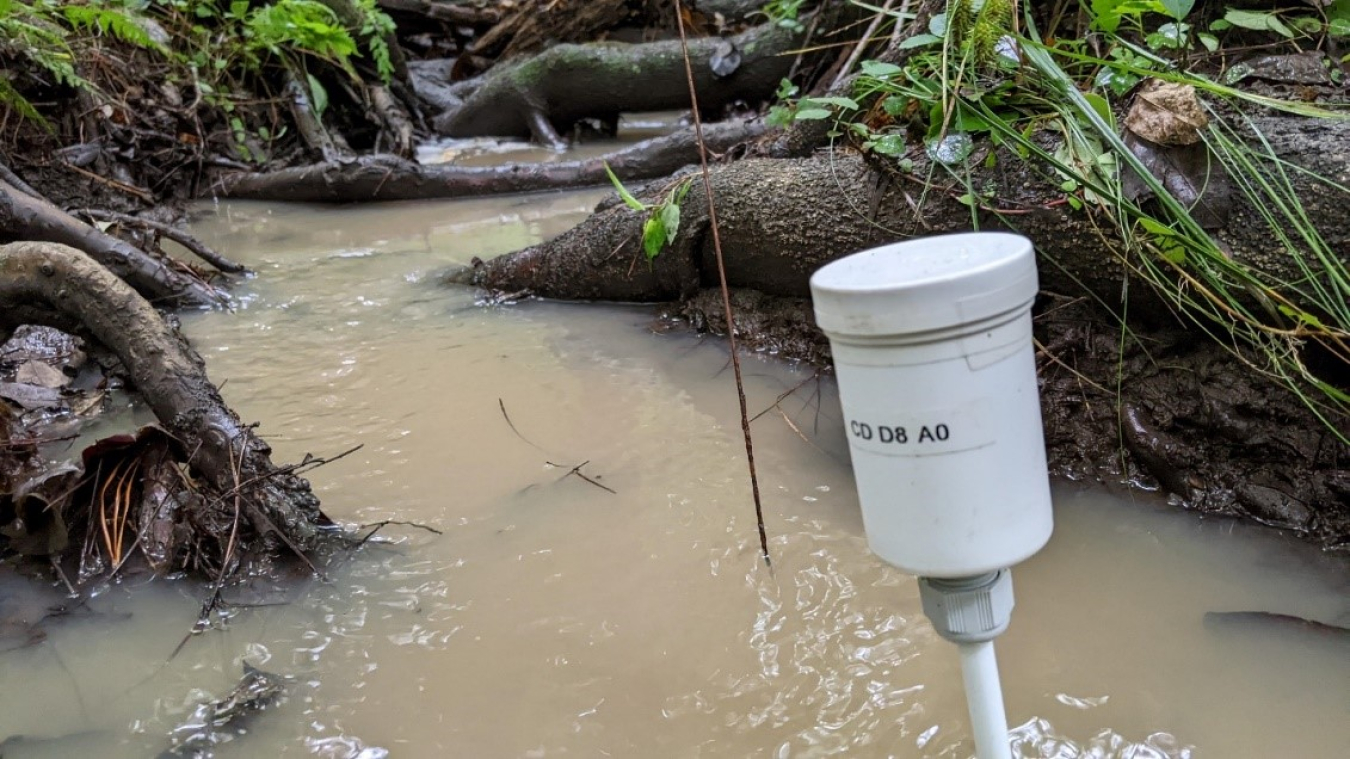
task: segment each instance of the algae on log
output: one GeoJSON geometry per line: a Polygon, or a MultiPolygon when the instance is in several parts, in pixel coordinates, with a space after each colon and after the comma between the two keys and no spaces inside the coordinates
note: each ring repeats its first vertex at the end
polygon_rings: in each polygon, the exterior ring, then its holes
{"type": "Polygon", "coordinates": [[[9,304],[0,314],[0,324],[37,323],[68,330],[77,325],[115,353],[126,368],[133,383],[168,432],[181,443],[192,469],[203,477],[215,495],[241,506],[241,514],[260,539],[272,534],[299,552],[317,548],[328,524],[307,481],[271,464],[269,446],[229,409],[207,376],[202,359],[148,302],[122,281],[83,253],[66,245],[24,242],[0,246],[0,301],[9,304]]]}
{"type": "MultiPolygon", "coordinates": [[[[1036,241],[1043,289],[1062,293],[1091,294],[1113,307],[1121,303],[1123,285],[1129,273],[1114,233],[1068,206],[1052,171],[1001,153],[994,168],[984,168],[983,154],[971,155],[971,186],[990,189],[1001,214],[984,209],[977,213],[960,201],[968,185],[919,156],[906,179],[883,178],[856,155],[833,154],[793,160],[749,159],[713,168],[712,177],[729,286],[756,289],[772,295],[807,296],[809,275],[826,262],[864,248],[911,237],[972,229],[1012,229],[1036,241]],[[924,177],[937,178],[927,189],[924,177]]],[[[683,204],[679,238],[649,266],[631,264],[641,253],[641,231],[645,215],[618,205],[605,208],[554,240],[492,260],[474,271],[457,274],[455,280],[511,292],[527,290],[543,297],[658,301],[675,299],[717,282],[704,193],[697,187],[683,204]]],[[[1342,186],[1350,185],[1350,123],[1264,115],[1253,120],[1282,159],[1314,170],[1342,186]]],[[[1236,261],[1252,265],[1277,281],[1299,281],[1304,275],[1297,262],[1274,241],[1262,216],[1245,201],[1237,198],[1216,238],[1226,245],[1236,261]]],[[[1350,259],[1350,218],[1343,215],[1344,192],[1304,174],[1291,172],[1289,177],[1311,218],[1317,219],[1329,248],[1350,259]]],[[[1128,289],[1132,316],[1157,316],[1170,321],[1173,310],[1142,283],[1128,289]]],[[[645,198],[659,202],[659,192],[645,198]]]]}
{"type": "MultiPolygon", "coordinates": [[[[603,43],[558,45],[522,62],[502,65],[488,74],[485,82],[457,108],[435,117],[435,130],[451,137],[503,136],[534,137],[547,144],[559,145],[558,131],[566,132],[578,121],[586,118],[615,119],[620,112],[665,110],[689,107],[689,90],[680,43],[676,40],[639,44],[603,43]]],[[[775,25],[762,25],[729,39],[705,38],[688,40],[700,108],[707,114],[739,100],[758,101],[771,97],[792,66],[792,55],[786,55],[801,39],[800,35],[775,25]],[[725,76],[715,74],[710,60],[726,54],[729,44],[742,56],[738,67],[725,76]]]]}

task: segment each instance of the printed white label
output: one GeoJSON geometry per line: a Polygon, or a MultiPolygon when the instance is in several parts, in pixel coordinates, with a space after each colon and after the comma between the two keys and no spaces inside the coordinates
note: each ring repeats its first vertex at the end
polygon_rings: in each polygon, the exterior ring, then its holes
{"type": "Polygon", "coordinates": [[[921,456],[949,454],[986,447],[994,442],[993,435],[986,425],[988,402],[981,399],[961,406],[923,411],[868,411],[845,408],[846,432],[851,446],[859,450],[893,456],[921,456]]]}

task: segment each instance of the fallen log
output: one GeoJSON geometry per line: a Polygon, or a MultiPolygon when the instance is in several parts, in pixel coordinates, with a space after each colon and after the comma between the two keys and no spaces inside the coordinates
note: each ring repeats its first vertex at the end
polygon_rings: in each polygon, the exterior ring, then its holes
{"type": "MultiPolygon", "coordinates": [[[[432,123],[437,132],[452,137],[500,136],[525,138],[532,136],[543,144],[562,147],[562,137],[576,122],[588,118],[611,120],[623,112],[679,109],[689,107],[689,91],[680,44],[677,40],[632,45],[622,44],[558,45],[523,61],[496,67],[460,107],[437,116],[432,123]]],[[[775,25],[762,25],[729,39],[705,38],[689,40],[689,52],[701,110],[708,115],[736,101],[757,102],[771,98],[793,63],[789,52],[800,40],[802,35],[775,25]]]]}
{"type": "Polygon", "coordinates": [[[161,305],[198,306],[214,307],[227,304],[227,296],[188,270],[171,267],[167,261],[154,258],[126,242],[105,233],[72,217],[42,197],[29,194],[0,179],[0,233],[9,238],[58,243],[79,249],[134,288],[146,298],[161,305]]]}
{"type": "MultiPolygon", "coordinates": [[[[793,160],[748,159],[713,168],[712,179],[729,284],[775,295],[806,296],[810,274],[826,262],[865,248],[905,238],[978,228],[1016,230],[1036,241],[1043,289],[1066,293],[1089,293],[1115,309],[1127,290],[1131,315],[1172,319],[1173,309],[1142,283],[1126,288],[1134,268],[1111,229],[1070,206],[1052,171],[1005,153],[985,167],[982,154],[972,155],[969,183],[930,163],[921,150],[913,154],[913,169],[901,178],[877,174],[857,155],[837,153],[793,160]],[[974,211],[968,204],[967,186],[990,189],[989,200],[974,211]]],[[[717,283],[705,196],[693,191],[683,204],[679,237],[650,265],[632,266],[632,259],[641,254],[642,227],[647,215],[619,206],[603,209],[558,238],[490,261],[474,271],[460,273],[457,280],[509,292],[528,291],[549,298],[666,301],[717,283]]],[[[1326,183],[1303,173],[1290,176],[1293,186],[1330,248],[1350,260],[1350,218],[1336,211],[1345,201],[1341,187],[1350,186],[1350,158],[1342,148],[1350,138],[1350,123],[1274,115],[1251,120],[1282,160],[1317,171],[1326,183]]],[[[1298,281],[1307,274],[1273,239],[1262,214],[1237,197],[1215,235],[1236,261],[1251,265],[1276,281],[1298,281]]],[[[660,202],[659,191],[643,198],[650,203],[660,202]]]]}
{"type": "Polygon", "coordinates": [[[217,498],[238,505],[242,517],[261,540],[271,535],[299,553],[317,548],[328,523],[307,481],[271,463],[269,446],[227,406],[206,374],[203,360],[146,300],[111,272],[71,246],[47,243],[23,242],[0,246],[0,301],[9,305],[0,314],[0,325],[39,323],[69,330],[75,324],[117,355],[135,385],[168,433],[180,442],[190,465],[217,498]]]}
{"type": "MultiPolygon", "coordinates": [[[[608,183],[605,163],[625,182],[663,177],[698,160],[698,146],[691,128],[673,134],[644,141],[600,158],[575,161],[493,167],[425,166],[386,155],[341,162],[329,162],[265,173],[244,173],[223,175],[209,188],[216,197],[323,202],[337,202],[453,198],[571,188],[608,183]]],[[[766,128],[759,122],[738,122],[710,125],[704,132],[708,151],[718,153],[758,137],[766,128]]]]}

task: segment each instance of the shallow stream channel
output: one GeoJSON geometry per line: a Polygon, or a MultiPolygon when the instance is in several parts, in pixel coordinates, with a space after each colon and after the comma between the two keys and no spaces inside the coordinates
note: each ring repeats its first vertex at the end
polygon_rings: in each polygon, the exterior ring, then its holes
{"type": "MultiPolygon", "coordinates": [[[[935,635],[921,611],[915,579],[883,566],[866,547],[832,380],[762,354],[745,361],[753,428],[774,572],[761,562],[726,343],[673,327],[654,308],[541,302],[484,306],[478,292],[439,283],[447,267],[531,244],[575,224],[605,193],[598,191],[463,201],[324,207],[231,203],[201,206],[194,230],[258,272],[240,287],[237,312],[186,315],[184,325],[229,402],[276,447],[278,462],[363,448],[309,475],[329,515],[347,523],[417,522],[439,533],[397,523],[327,569],[327,581],[237,589],[228,626],[187,640],[205,591],[190,583],[124,578],[48,629],[45,640],[0,653],[0,737],[3,757],[152,757],[170,749],[175,728],[190,730],[196,705],[231,693],[247,664],[286,678],[283,700],[226,733],[213,751],[219,757],[972,757],[956,649],[935,635]]],[[[1062,483],[1056,489],[1056,533],[1046,550],[1015,570],[1017,605],[1010,630],[997,643],[1017,757],[1338,757],[1350,755],[1350,636],[1262,617],[1208,614],[1259,610],[1350,625],[1350,563],[1276,532],[1184,513],[1145,494],[1062,483]]]]}

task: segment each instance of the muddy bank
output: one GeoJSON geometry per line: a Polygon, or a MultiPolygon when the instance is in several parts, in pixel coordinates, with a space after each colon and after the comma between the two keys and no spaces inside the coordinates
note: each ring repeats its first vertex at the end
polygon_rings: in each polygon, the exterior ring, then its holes
{"type": "MultiPolygon", "coordinates": [[[[1350,551],[1350,451],[1302,401],[1276,381],[1252,370],[1256,358],[1230,352],[1196,329],[1174,324],[1127,336],[1087,302],[1044,293],[1036,305],[1035,333],[1047,451],[1052,475],[1068,479],[1120,483],[1166,494],[1171,504],[1203,514],[1236,516],[1293,532],[1329,550],[1350,551]]],[[[737,290],[733,297],[740,341],[746,349],[829,367],[830,345],[815,326],[809,299],[766,295],[752,290],[737,290]]],[[[706,288],[669,310],[669,318],[685,320],[695,329],[726,334],[719,292],[706,288]]]]}

